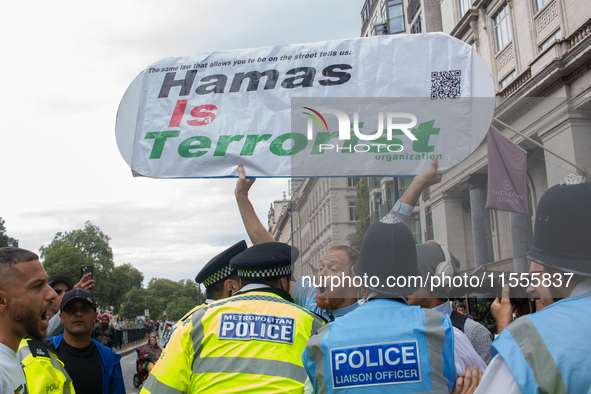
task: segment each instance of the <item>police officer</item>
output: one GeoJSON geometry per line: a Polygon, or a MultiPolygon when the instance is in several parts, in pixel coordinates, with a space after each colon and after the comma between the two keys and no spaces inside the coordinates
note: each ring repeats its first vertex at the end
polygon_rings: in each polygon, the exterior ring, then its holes
{"type": "Polygon", "coordinates": [[[417,256],[414,238],[406,225],[400,221],[388,220],[388,222],[377,222],[370,226],[362,242],[359,258],[353,269],[355,274],[371,292],[364,304],[319,330],[318,334],[311,337],[303,355],[304,365],[315,392],[356,392],[379,393],[397,391],[406,393],[423,392],[448,393],[455,383],[453,332],[450,320],[439,312],[408,305],[403,297],[418,288],[408,278],[417,275],[417,256]],[[399,279],[395,283],[388,278],[399,279]]]}
{"type": "Polygon", "coordinates": [[[21,340],[17,354],[17,358],[22,365],[27,381],[28,389],[30,393],[58,393],[71,394],[75,392],[72,380],[59,358],[45,343],[30,337],[21,340]]]}
{"type": "Polygon", "coordinates": [[[237,269],[241,289],[232,297],[215,302],[198,310],[173,334],[169,343],[145,384],[142,393],[169,393],[173,392],[202,393],[234,392],[238,393],[303,392],[306,376],[301,357],[308,338],[322,326],[323,321],[312,313],[294,304],[288,292],[291,272],[291,260],[297,258],[297,249],[282,243],[273,242],[255,245],[231,259],[231,267],[237,269]]]}
{"type": "Polygon", "coordinates": [[[557,185],[542,194],[535,217],[533,250],[527,255],[531,261],[528,294],[535,299],[538,312],[517,318],[501,332],[492,345],[495,355],[483,377],[477,392],[490,393],[527,393],[534,392],[557,393],[571,393],[588,392],[591,385],[591,376],[586,368],[591,350],[589,331],[591,323],[591,213],[591,183],[557,185]]]}
{"type": "Polygon", "coordinates": [[[239,289],[238,282],[238,277],[235,269],[230,268],[230,260],[235,256],[247,249],[246,241],[243,240],[233,245],[212,258],[201,270],[196,276],[195,281],[204,285],[206,289],[206,299],[205,303],[196,306],[179,320],[172,328],[169,333],[164,333],[161,341],[163,349],[166,346],[173,332],[185,322],[193,313],[201,308],[218,300],[226,298],[239,289]]]}

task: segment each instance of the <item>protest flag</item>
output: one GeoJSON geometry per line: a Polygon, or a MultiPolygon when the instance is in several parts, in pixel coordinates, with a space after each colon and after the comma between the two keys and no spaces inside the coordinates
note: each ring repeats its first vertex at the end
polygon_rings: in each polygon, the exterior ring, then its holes
{"type": "Polygon", "coordinates": [[[525,214],[529,213],[527,188],[526,177],[526,166],[527,152],[523,149],[513,143],[492,125],[488,130],[487,137],[488,167],[488,184],[486,208],[493,209],[516,212],[525,214]]]}

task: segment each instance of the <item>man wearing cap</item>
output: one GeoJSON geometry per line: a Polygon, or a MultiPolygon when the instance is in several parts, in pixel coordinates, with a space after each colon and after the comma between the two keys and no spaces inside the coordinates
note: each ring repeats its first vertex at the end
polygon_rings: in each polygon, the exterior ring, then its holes
{"type": "Polygon", "coordinates": [[[91,292],[78,288],[67,292],[62,301],[60,314],[64,327],[64,334],[47,339],[49,343],[65,366],[65,368],[72,379],[76,392],[87,394],[102,394],[125,393],[125,388],[123,380],[120,362],[121,356],[99,342],[91,338],[94,322],[97,316],[95,300],[91,292]]]}
{"type": "Polygon", "coordinates": [[[58,312],[63,298],[66,292],[74,288],[81,288],[92,292],[94,285],[94,281],[91,277],[92,273],[85,273],[78,283],[74,284],[70,277],[63,275],[58,276],[49,283],[56,293],[59,296],[52,306],[52,316],[50,319],[47,331],[47,336],[50,337],[58,335],[63,333],[63,325],[58,312]]]}
{"type": "Polygon", "coordinates": [[[48,277],[37,255],[31,251],[15,247],[1,247],[0,252],[0,393],[28,393],[27,385],[21,365],[17,359],[16,354],[19,344],[23,338],[27,336],[41,340],[45,338],[48,324],[48,312],[57,295],[48,284],[48,277]]]}
{"type": "Polygon", "coordinates": [[[355,276],[366,279],[365,286],[371,290],[366,302],[353,311],[322,328],[310,338],[303,356],[304,366],[315,391],[331,393],[343,389],[350,389],[356,392],[379,393],[396,391],[408,393],[423,392],[447,393],[455,385],[454,346],[453,330],[449,318],[436,311],[408,305],[404,297],[418,288],[409,278],[417,276],[417,256],[414,238],[408,227],[400,221],[387,218],[385,222],[376,222],[369,227],[362,242],[359,258],[353,269],[355,276]],[[403,278],[397,282],[389,282],[392,278],[403,278]]]}
{"type": "MultiPolygon", "coordinates": [[[[477,365],[483,372],[490,361],[490,354],[489,349],[493,339],[491,332],[481,324],[455,311],[451,307],[448,297],[451,288],[437,287],[431,292],[425,287],[421,287],[409,295],[407,300],[409,305],[415,305],[436,310],[449,317],[454,328],[456,355],[456,363],[460,358],[465,357],[464,363],[469,366],[477,365]],[[472,362],[472,354],[475,350],[484,363],[475,360],[478,364],[472,362]],[[466,344],[464,339],[470,340],[466,344]]],[[[417,245],[417,255],[418,273],[425,282],[431,277],[438,276],[453,277],[460,271],[460,262],[445,246],[436,241],[428,241],[428,242],[417,245]]],[[[465,369],[460,365],[456,364],[456,369],[460,371],[465,369]]]]}
{"type": "Polygon", "coordinates": [[[179,327],[196,311],[201,308],[218,300],[226,298],[239,289],[238,281],[238,277],[235,270],[230,267],[230,259],[247,249],[246,241],[242,240],[233,245],[212,258],[201,270],[196,276],[195,281],[204,285],[206,289],[206,299],[205,303],[196,306],[179,320],[165,336],[163,333],[162,344],[162,348],[165,348],[174,331],[179,327]]]}
{"type": "Polygon", "coordinates": [[[110,323],[110,316],[105,312],[101,317],[100,324],[94,329],[91,337],[107,347],[111,348],[117,343],[116,334],[114,329],[110,323]]]}
{"type": "Polygon", "coordinates": [[[297,250],[285,244],[273,242],[255,245],[231,259],[231,267],[237,270],[241,287],[232,297],[215,302],[196,311],[186,323],[173,334],[169,343],[140,393],[200,392],[207,393],[234,392],[238,393],[303,392],[306,376],[302,363],[301,354],[308,339],[323,323],[317,316],[294,304],[288,292],[292,258],[297,258],[297,250]]]}
{"type": "Polygon", "coordinates": [[[58,313],[60,304],[66,292],[74,288],[74,284],[71,278],[65,275],[60,275],[50,280],[49,285],[53,288],[57,295],[57,299],[52,306],[51,310],[52,314],[52,317],[58,313]]]}
{"type": "Polygon", "coordinates": [[[531,261],[528,294],[536,300],[536,313],[520,317],[507,326],[492,343],[492,353],[496,354],[489,365],[477,393],[527,393],[534,392],[557,393],[571,393],[588,392],[591,385],[591,376],[587,368],[591,346],[589,331],[591,324],[591,223],[591,183],[556,185],[545,192],[540,199],[535,217],[533,250],[527,255],[531,261]]]}

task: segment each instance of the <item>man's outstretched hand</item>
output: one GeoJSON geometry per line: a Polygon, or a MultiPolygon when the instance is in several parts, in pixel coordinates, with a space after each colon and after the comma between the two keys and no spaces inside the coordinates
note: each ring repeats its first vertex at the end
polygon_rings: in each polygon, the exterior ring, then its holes
{"type": "Polygon", "coordinates": [[[235,194],[236,198],[243,197],[248,197],[248,193],[251,187],[256,180],[256,178],[246,178],[243,164],[238,164],[238,171],[239,177],[236,183],[235,194]]]}

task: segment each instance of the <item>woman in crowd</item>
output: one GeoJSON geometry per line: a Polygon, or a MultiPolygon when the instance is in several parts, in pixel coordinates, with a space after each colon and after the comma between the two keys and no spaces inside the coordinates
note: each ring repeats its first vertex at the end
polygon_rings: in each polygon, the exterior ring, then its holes
{"type": "Polygon", "coordinates": [[[156,362],[159,358],[161,354],[162,350],[158,344],[156,336],[152,335],[149,338],[148,342],[145,346],[141,348],[140,353],[141,351],[140,361],[145,362],[144,368],[150,373],[156,362]]]}

